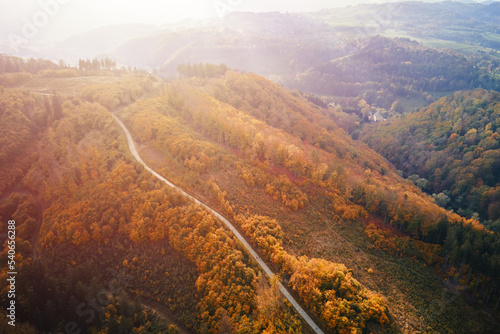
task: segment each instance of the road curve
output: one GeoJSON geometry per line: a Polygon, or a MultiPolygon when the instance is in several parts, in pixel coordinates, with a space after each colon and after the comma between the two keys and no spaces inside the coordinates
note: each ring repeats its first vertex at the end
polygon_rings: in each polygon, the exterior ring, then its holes
{"type": "MultiPolygon", "coordinates": [[[[143,165],[145,169],[169,186],[180,192],[185,196],[191,199],[201,206],[208,210],[227,226],[244,246],[265,272],[270,278],[274,276],[274,274],[262,259],[258,255],[251,246],[235,227],[224,217],[212,208],[201,202],[178,187],[163,177],[147,165],[142,159],[138,153],[131,135],[126,127],[119,118],[112,114],[112,115],[124,131],[126,135],[130,151],[136,160],[143,165]]],[[[298,303],[280,282],[278,282],[280,290],[301,316],[317,334],[324,334],[324,333],[298,303]]]]}

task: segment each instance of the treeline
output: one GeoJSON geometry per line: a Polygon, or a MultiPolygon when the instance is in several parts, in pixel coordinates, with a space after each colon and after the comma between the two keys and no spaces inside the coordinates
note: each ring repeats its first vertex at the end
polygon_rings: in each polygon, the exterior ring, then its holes
{"type": "Polygon", "coordinates": [[[56,64],[52,62],[47,60],[30,58],[29,59],[25,59],[17,57],[0,54],[0,73],[18,73],[25,72],[34,75],[38,74],[41,70],[55,70],[61,68],[61,64],[56,64]]]}
{"type": "Polygon", "coordinates": [[[218,65],[208,63],[204,63],[194,64],[188,63],[186,64],[178,64],[177,69],[178,73],[183,77],[189,78],[192,77],[211,78],[221,76],[227,72],[228,68],[226,64],[222,63],[218,65]]]}
{"type": "Polygon", "coordinates": [[[116,61],[108,57],[105,58],[101,59],[100,60],[96,58],[95,58],[91,60],[89,59],[83,60],[85,59],[79,59],[78,64],[78,69],[81,71],[93,71],[106,70],[110,71],[116,69],[116,61]]]}
{"type": "MultiPolygon", "coordinates": [[[[56,72],[59,73],[65,72],[62,66],[46,60],[30,58],[26,59],[10,56],[0,54],[0,86],[8,87],[17,85],[26,82],[35,76],[41,76],[56,72]]],[[[66,72],[65,76],[68,76],[66,72]]]]}
{"type": "Polygon", "coordinates": [[[26,59],[10,56],[0,54],[0,86],[9,87],[19,85],[28,81],[34,77],[47,78],[68,78],[82,76],[126,76],[130,73],[144,75],[145,71],[123,67],[117,70],[116,62],[110,58],[96,59],[80,59],[78,65],[73,67],[65,64],[63,60],[56,64],[50,61],[32,58],[26,59]]]}

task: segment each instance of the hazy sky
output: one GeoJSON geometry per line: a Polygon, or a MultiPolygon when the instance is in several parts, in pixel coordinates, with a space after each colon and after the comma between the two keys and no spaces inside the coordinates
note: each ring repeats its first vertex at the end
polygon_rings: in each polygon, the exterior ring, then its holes
{"type": "Polygon", "coordinates": [[[145,23],[158,25],[181,20],[185,18],[197,18],[217,17],[231,11],[285,11],[294,12],[319,10],[323,8],[341,7],[351,4],[365,2],[381,2],[376,0],[357,0],[353,1],[343,0],[211,0],[80,0],[0,0],[0,37],[6,38],[6,34],[13,34],[25,37],[35,35],[39,38],[59,39],[75,33],[86,31],[105,25],[125,23],[145,23]]]}

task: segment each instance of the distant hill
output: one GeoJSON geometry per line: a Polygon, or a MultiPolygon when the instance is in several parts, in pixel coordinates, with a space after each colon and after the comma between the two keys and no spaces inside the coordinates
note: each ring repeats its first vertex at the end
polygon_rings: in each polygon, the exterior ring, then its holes
{"type": "Polygon", "coordinates": [[[238,13],[232,13],[219,22],[215,22],[196,29],[178,30],[172,33],[154,36],[128,41],[116,50],[115,55],[121,59],[126,59],[128,63],[153,69],[157,69],[160,75],[169,76],[176,75],[176,66],[181,63],[197,63],[201,62],[224,63],[233,68],[254,72],[268,76],[286,77],[291,76],[298,71],[307,69],[313,61],[324,62],[340,53],[335,49],[336,41],[322,39],[326,28],[324,24],[319,25],[312,20],[298,15],[289,15],[277,13],[260,14],[238,13]],[[310,36],[315,36],[312,41],[310,36]]]}
{"type": "Polygon", "coordinates": [[[403,2],[394,2],[383,4],[367,4],[339,9],[324,10],[317,13],[309,13],[310,17],[329,24],[334,29],[345,29],[354,34],[362,34],[366,35],[381,34],[405,35],[417,38],[433,37],[437,39],[458,42],[468,42],[473,45],[499,49],[499,44],[485,36],[489,33],[498,33],[499,2],[493,2],[489,4],[471,2],[465,3],[448,1],[431,3],[427,2],[407,1],[403,2]]]}
{"type": "Polygon", "coordinates": [[[70,59],[90,58],[112,54],[116,48],[125,42],[143,36],[149,36],[156,33],[161,30],[157,27],[141,24],[132,24],[128,25],[121,25],[109,26],[97,29],[70,37],[56,46],[60,55],[70,59]]]}
{"type": "Polygon", "coordinates": [[[144,26],[134,27],[110,27],[72,38],[61,45],[68,49],[74,49],[73,54],[108,54],[116,59],[119,64],[155,71],[162,76],[175,78],[177,65],[185,63],[224,63],[232,68],[258,73],[278,83],[312,93],[334,97],[329,101],[362,114],[362,110],[358,106],[360,100],[366,101],[371,107],[384,109],[389,112],[394,102],[408,96],[415,102],[404,104],[403,111],[413,111],[412,105],[423,106],[444,92],[478,88],[499,90],[500,59],[497,52],[500,26],[495,22],[497,4],[484,4],[404,2],[397,3],[362,5],[303,14],[261,13],[232,13],[216,21],[207,20],[159,28],[144,26]],[[438,51],[428,46],[450,48],[456,51],[438,51]],[[421,44],[412,43],[407,39],[413,39],[421,44]],[[436,17],[444,18],[436,21],[436,17]]]}
{"type": "Polygon", "coordinates": [[[404,111],[410,111],[434,101],[446,92],[479,88],[498,90],[500,77],[500,26],[498,18],[498,3],[487,4],[448,2],[400,2],[402,3],[367,4],[300,14],[234,12],[220,19],[181,22],[158,27],[146,25],[121,25],[105,27],[71,37],[47,50],[32,50],[30,55],[39,51],[44,55],[51,54],[54,59],[66,58],[71,64],[77,64],[80,58],[111,57],[121,66],[143,69],[171,78],[178,75],[176,69],[179,64],[224,63],[231,68],[256,73],[282,85],[325,97],[327,101],[359,115],[358,122],[368,121],[369,114],[379,108],[385,117],[404,111]],[[422,45],[414,44],[407,39],[415,40],[422,45]],[[369,108],[359,107],[366,102],[369,108]]]}

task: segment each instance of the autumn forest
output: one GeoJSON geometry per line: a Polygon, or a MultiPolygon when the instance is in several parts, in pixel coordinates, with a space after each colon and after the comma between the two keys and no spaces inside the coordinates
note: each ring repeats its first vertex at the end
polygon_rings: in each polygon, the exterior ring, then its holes
{"type": "MultiPolygon", "coordinates": [[[[307,64],[307,69],[280,80],[220,62],[193,62],[189,56],[177,64],[174,75],[121,65],[120,58],[102,57],[80,59],[74,64],[0,54],[0,270],[0,333],[496,333],[500,318],[500,83],[498,57],[481,53],[464,55],[461,51],[434,48],[406,37],[370,36],[363,38],[351,35],[320,55],[337,54],[335,60],[307,64]],[[242,243],[221,216],[239,232],[252,249],[242,243]],[[132,154],[128,133],[144,164],[132,154]],[[312,321],[305,320],[291,298],[306,312],[312,321]],[[9,307],[15,301],[15,327],[9,307]],[[268,276],[261,261],[275,274],[268,276]]],[[[316,50],[304,36],[301,52],[316,50]]],[[[288,65],[305,68],[305,58],[299,57],[288,65]]],[[[286,38],[279,47],[293,47],[286,38]]]]}

